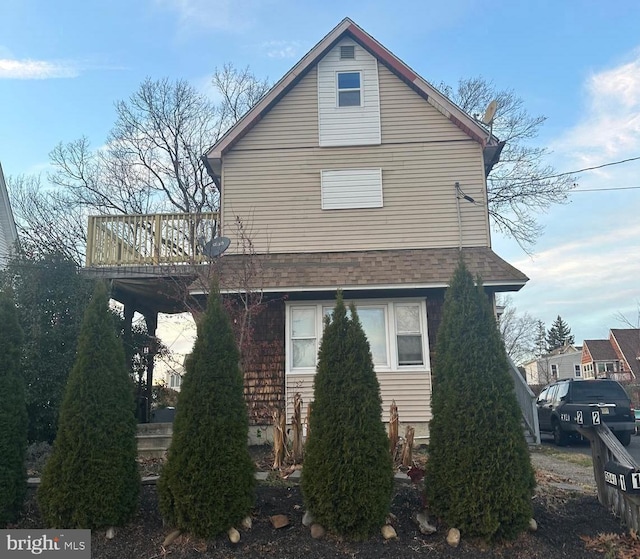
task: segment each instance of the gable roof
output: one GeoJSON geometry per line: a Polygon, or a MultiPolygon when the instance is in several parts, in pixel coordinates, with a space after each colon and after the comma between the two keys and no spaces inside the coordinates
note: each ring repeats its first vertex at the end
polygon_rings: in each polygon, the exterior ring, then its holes
{"type": "Polygon", "coordinates": [[[217,142],[205,153],[204,160],[209,171],[217,175],[216,171],[224,154],[230,149],[260,121],[271,109],[276,104],[344,37],[349,37],[359,44],[449,120],[484,147],[485,165],[485,173],[488,174],[492,167],[497,162],[504,143],[500,142],[477,121],[472,118],[356,24],[350,18],[345,18],[317,44],[286,74],[274,85],[254,107],[250,110],[217,142]]]}
{"type": "Polygon", "coordinates": [[[640,375],[640,329],[610,329],[612,341],[617,344],[628,365],[636,378],[640,375]]]}
{"type": "Polygon", "coordinates": [[[587,349],[593,361],[617,361],[618,357],[613,348],[609,340],[584,340],[583,347],[587,349]]]}

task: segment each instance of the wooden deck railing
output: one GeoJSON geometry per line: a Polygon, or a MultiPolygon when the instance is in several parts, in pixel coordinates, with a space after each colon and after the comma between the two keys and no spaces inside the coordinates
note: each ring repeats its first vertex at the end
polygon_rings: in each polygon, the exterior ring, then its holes
{"type": "Polygon", "coordinates": [[[88,227],[86,261],[86,267],[184,264],[196,264],[205,261],[203,250],[204,244],[218,235],[218,216],[217,212],[201,213],[145,214],[110,216],[89,216],[88,227]]]}

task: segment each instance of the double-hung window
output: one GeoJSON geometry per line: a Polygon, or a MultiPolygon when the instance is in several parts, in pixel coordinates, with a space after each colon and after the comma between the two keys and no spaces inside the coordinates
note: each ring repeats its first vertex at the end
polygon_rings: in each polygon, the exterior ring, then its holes
{"type": "Polygon", "coordinates": [[[302,369],[315,367],[317,350],[317,331],[316,306],[291,307],[290,323],[291,325],[291,349],[290,364],[292,369],[302,369]]]}
{"type": "Polygon", "coordinates": [[[397,304],[395,309],[398,365],[424,365],[422,345],[422,337],[420,315],[420,307],[416,304],[397,304]]]}
{"type": "Polygon", "coordinates": [[[337,72],[337,101],[338,107],[358,107],[362,105],[361,101],[362,97],[361,84],[361,72],[357,71],[350,71],[346,72],[337,72]]]}
{"type": "MultiPolygon", "coordinates": [[[[412,370],[423,370],[427,369],[426,309],[423,301],[400,302],[380,301],[355,301],[359,318],[369,343],[374,365],[377,371],[412,370]]],[[[326,303],[319,303],[315,305],[290,303],[287,308],[288,337],[287,344],[287,371],[290,373],[315,371],[323,326],[323,321],[326,316],[331,316],[333,305],[326,303]]]]}

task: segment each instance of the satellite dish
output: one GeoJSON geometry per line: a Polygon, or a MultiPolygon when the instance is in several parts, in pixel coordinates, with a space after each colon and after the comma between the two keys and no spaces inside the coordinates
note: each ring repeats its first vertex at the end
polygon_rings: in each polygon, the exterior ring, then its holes
{"type": "Polygon", "coordinates": [[[497,108],[497,100],[492,100],[487,107],[483,118],[482,122],[487,125],[492,125],[495,115],[497,108]]]}
{"type": "Polygon", "coordinates": [[[206,243],[203,248],[203,253],[207,256],[213,258],[220,256],[230,245],[230,239],[226,237],[218,237],[211,240],[206,243]]]}

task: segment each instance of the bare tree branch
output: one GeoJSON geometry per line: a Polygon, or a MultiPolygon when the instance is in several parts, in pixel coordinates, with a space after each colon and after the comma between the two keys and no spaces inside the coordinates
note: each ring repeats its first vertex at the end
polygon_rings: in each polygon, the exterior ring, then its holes
{"type": "Polygon", "coordinates": [[[525,251],[529,253],[543,230],[537,219],[539,214],[547,211],[552,205],[567,202],[569,193],[576,183],[572,176],[558,176],[554,168],[545,162],[550,151],[531,144],[546,119],[543,115],[531,116],[524,107],[524,101],[511,90],[499,90],[492,82],[480,77],[460,80],[456,89],[444,84],[440,86],[443,92],[474,118],[480,119],[491,100],[497,100],[497,110],[494,120],[493,133],[506,143],[498,162],[487,179],[489,213],[494,229],[514,238],[525,251]]]}

